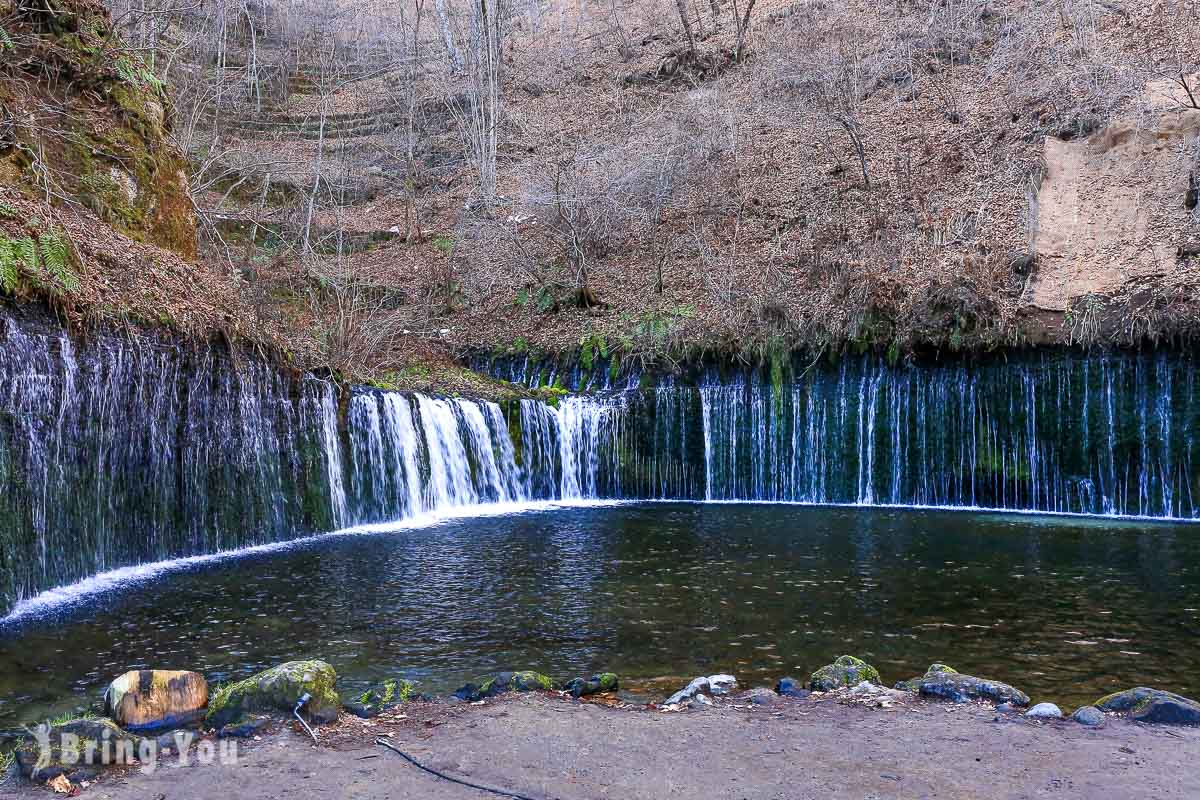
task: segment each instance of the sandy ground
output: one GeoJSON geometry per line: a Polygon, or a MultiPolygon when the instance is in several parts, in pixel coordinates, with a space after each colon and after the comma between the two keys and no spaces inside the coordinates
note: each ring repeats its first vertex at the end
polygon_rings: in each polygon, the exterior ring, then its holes
{"type": "MultiPolygon", "coordinates": [[[[172,759],[155,771],[105,777],[82,795],[99,800],[187,800],[193,798],[407,798],[458,800],[497,797],[424,773],[373,741],[380,733],[419,760],[441,772],[539,800],[706,798],[803,800],[809,798],[1200,798],[1200,729],[1145,726],[1113,718],[1103,729],[1088,729],[1069,721],[1044,723],[998,714],[983,706],[915,702],[888,710],[823,701],[780,699],[774,706],[732,706],[672,713],[584,704],[548,695],[522,695],[463,708],[432,704],[405,707],[405,718],[365,724],[351,717],[320,733],[324,744],[318,748],[286,726],[241,749],[236,765],[180,766],[172,759]]],[[[50,796],[46,789],[9,789],[15,796],[50,796]]]]}

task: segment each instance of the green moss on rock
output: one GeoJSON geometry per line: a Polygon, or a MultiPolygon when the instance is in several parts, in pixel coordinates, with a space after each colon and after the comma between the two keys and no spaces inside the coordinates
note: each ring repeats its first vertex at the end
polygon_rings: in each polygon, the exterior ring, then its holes
{"type": "Polygon", "coordinates": [[[301,696],[307,693],[312,697],[303,709],[311,720],[322,723],[336,721],[341,703],[336,687],[337,676],[332,666],[321,660],[288,662],[259,673],[245,680],[218,688],[210,699],[206,723],[211,727],[218,728],[236,721],[246,711],[279,711],[291,713],[301,696]]]}
{"type": "Polygon", "coordinates": [[[1095,707],[1105,712],[1128,713],[1130,717],[1140,722],[1189,725],[1200,725],[1200,702],[1170,692],[1144,687],[1137,687],[1127,690],[1107,695],[1094,702],[1095,707]]]}
{"type": "Polygon", "coordinates": [[[838,688],[854,686],[863,681],[878,684],[882,681],[879,673],[873,666],[854,656],[844,655],[837,658],[834,663],[821,668],[812,674],[809,685],[812,691],[830,691],[838,688]]]}
{"type": "Polygon", "coordinates": [[[619,687],[619,678],[617,674],[610,672],[593,674],[587,681],[580,676],[564,684],[563,689],[570,692],[575,698],[596,694],[616,692],[619,687]]]}
{"type": "Polygon", "coordinates": [[[465,685],[455,692],[455,696],[471,701],[492,697],[511,691],[522,692],[541,690],[549,690],[553,688],[553,682],[547,675],[527,670],[514,672],[501,672],[465,685]]]}

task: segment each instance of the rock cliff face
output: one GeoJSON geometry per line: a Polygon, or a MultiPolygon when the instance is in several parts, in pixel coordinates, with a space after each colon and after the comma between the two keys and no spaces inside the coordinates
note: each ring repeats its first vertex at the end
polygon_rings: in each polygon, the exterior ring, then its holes
{"type": "Polygon", "coordinates": [[[109,13],[98,0],[0,0],[0,50],[6,51],[0,65],[0,185],[15,187],[28,198],[53,198],[60,204],[81,204],[112,227],[138,241],[153,243],[189,258],[196,254],[196,225],[188,190],[184,157],[169,141],[171,115],[167,89],[136,53],[126,48],[114,31],[109,13]]]}

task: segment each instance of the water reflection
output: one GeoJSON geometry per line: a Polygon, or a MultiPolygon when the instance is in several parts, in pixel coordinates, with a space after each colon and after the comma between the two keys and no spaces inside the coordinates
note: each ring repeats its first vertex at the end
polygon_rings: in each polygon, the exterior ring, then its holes
{"type": "Polygon", "coordinates": [[[425,691],[445,691],[487,670],[531,666],[564,678],[604,667],[617,670],[633,693],[652,696],[693,674],[729,671],[751,683],[807,673],[844,651],[871,659],[890,682],[918,673],[934,660],[1013,682],[1036,697],[1071,706],[1118,688],[1145,683],[1184,693],[1200,693],[1189,668],[1200,649],[1200,561],[1194,526],[965,513],[753,505],[645,504],[451,521],[432,528],[323,540],[288,551],[256,555],[134,585],[56,618],[23,621],[0,635],[0,727],[94,704],[107,681],[126,669],[159,667],[200,669],[213,681],[232,680],[289,658],[321,657],[336,665],[346,691],[397,671],[417,680],[425,691]]]}

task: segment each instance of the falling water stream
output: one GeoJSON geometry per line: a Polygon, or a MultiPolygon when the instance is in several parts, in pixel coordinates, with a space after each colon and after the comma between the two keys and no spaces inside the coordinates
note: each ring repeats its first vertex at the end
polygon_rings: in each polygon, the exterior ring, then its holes
{"type": "MultiPolygon", "coordinates": [[[[575,371],[563,379],[528,359],[486,364],[495,375],[532,386],[559,383],[580,390],[551,402],[530,399],[501,403],[340,387],[210,346],[99,333],[78,340],[37,316],[0,313],[0,610],[17,627],[91,593],[163,573],[142,565],[171,564],[200,569],[216,553],[262,554],[323,532],[535,507],[548,501],[744,501],[875,507],[953,508],[1189,520],[1200,516],[1200,412],[1197,364],[1182,352],[1103,354],[1047,352],[897,367],[870,357],[771,371],[699,365],[676,378],[575,371]]],[[[796,510],[764,518],[776,525],[801,518],[796,510]]],[[[775,531],[772,547],[788,552],[775,531]]]]}

